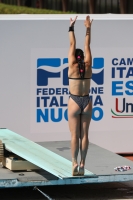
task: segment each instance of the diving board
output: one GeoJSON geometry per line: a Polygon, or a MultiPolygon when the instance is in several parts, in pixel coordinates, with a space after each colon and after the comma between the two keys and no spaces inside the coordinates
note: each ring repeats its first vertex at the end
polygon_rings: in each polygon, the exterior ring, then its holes
{"type": "MultiPolygon", "coordinates": [[[[72,162],[61,156],[33,142],[29,140],[24,137],[17,134],[7,129],[0,129],[0,141],[1,139],[3,144],[4,142],[5,149],[6,149],[21,157],[39,167],[43,169],[61,179],[73,178],[72,177],[72,162]]],[[[85,174],[84,177],[95,177],[96,175],[91,172],[87,170],[85,170],[85,174]]]]}
{"type": "MultiPolygon", "coordinates": [[[[86,159],[86,168],[95,174],[95,176],[92,175],[87,177],[85,176],[82,177],[78,176],[71,177],[67,178],[60,178],[47,171],[43,169],[26,171],[25,170],[15,171],[10,170],[6,168],[3,168],[0,164],[0,188],[8,188],[23,187],[36,186],[67,185],[71,185],[99,183],[120,182],[129,181],[133,181],[133,162],[114,153],[103,148],[92,143],[90,143],[86,159]],[[120,166],[122,165],[127,165],[131,167],[131,170],[121,172],[113,170],[116,166],[120,166]]],[[[39,142],[39,145],[60,156],[66,159],[71,162],[71,148],[70,141],[51,141],[47,142],[45,141],[41,141],[43,142],[39,142]]]]}

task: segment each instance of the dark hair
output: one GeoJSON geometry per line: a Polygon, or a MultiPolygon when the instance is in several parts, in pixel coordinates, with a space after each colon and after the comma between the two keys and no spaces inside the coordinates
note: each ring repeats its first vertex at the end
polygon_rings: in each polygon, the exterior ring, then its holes
{"type": "Polygon", "coordinates": [[[76,49],[75,52],[75,56],[78,63],[79,71],[79,72],[81,79],[84,78],[85,72],[85,65],[83,61],[84,57],[84,52],[80,49],[76,49]]]}
{"type": "Polygon", "coordinates": [[[84,53],[81,49],[77,49],[76,48],[75,53],[76,60],[79,60],[84,59],[84,53]]]}

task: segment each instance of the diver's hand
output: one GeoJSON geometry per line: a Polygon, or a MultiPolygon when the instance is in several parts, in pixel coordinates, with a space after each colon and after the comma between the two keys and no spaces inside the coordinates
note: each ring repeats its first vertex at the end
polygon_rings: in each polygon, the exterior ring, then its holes
{"type": "Polygon", "coordinates": [[[77,15],[74,19],[70,18],[70,28],[72,25],[73,27],[76,21],[78,16],[77,15]]]}
{"type": "Polygon", "coordinates": [[[86,28],[90,28],[93,20],[90,20],[90,16],[87,16],[85,22],[84,20],[84,24],[86,28]]]}

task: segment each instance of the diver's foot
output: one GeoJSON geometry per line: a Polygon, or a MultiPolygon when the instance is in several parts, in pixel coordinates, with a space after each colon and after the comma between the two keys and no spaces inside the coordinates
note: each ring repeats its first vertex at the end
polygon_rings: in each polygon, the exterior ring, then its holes
{"type": "Polygon", "coordinates": [[[78,176],[79,171],[78,170],[78,164],[74,164],[72,167],[72,176],[78,176]]]}
{"type": "Polygon", "coordinates": [[[80,164],[79,169],[79,176],[84,176],[85,169],[83,164],[80,164]]]}

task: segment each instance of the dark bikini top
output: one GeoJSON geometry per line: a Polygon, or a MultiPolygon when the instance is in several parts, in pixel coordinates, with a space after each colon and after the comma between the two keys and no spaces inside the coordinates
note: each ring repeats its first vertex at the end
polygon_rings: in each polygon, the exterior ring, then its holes
{"type": "Polygon", "coordinates": [[[77,80],[86,79],[91,79],[91,77],[86,78],[84,77],[85,75],[85,63],[80,60],[78,62],[79,72],[80,76],[81,77],[77,78],[68,77],[68,79],[73,79],[77,80]]]}

